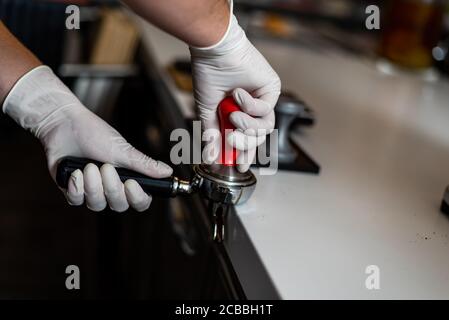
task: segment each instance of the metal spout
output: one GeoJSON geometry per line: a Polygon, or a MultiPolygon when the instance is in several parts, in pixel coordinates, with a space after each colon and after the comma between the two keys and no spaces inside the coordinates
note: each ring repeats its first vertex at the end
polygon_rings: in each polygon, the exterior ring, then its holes
{"type": "Polygon", "coordinates": [[[225,224],[228,210],[230,205],[245,203],[253,193],[257,181],[254,175],[249,171],[241,174],[235,167],[216,164],[208,165],[202,164],[194,167],[195,176],[199,181],[198,186],[201,194],[210,201],[210,209],[212,214],[213,232],[213,239],[218,242],[224,241],[225,236],[225,224]]]}

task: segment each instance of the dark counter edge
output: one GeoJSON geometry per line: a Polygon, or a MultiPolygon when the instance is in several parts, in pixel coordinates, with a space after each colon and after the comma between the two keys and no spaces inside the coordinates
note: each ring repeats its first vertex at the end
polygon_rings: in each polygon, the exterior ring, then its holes
{"type": "MultiPolygon", "coordinates": [[[[247,299],[256,300],[260,299],[265,300],[280,300],[281,298],[275,286],[253,244],[233,206],[230,210],[227,223],[228,233],[227,231],[228,238],[224,244],[217,244],[217,250],[222,256],[223,263],[227,264],[238,279],[247,299]]],[[[146,75],[157,87],[157,93],[160,97],[161,101],[167,106],[166,111],[171,120],[176,128],[186,128],[186,122],[182,115],[180,107],[177,104],[166,84],[163,80],[159,69],[154,62],[150,49],[143,46],[140,56],[146,68],[146,75]]]]}
{"type": "Polygon", "coordinates": [[[231,264],[236,273],[242,287],[248,299],[257,300],[280,300],[281,297],[275,286],[264,265],[240,218],[237,214],[233,206],[229,211],[227,222],[227,237],[225,240],[225,247],[231,264]]]}

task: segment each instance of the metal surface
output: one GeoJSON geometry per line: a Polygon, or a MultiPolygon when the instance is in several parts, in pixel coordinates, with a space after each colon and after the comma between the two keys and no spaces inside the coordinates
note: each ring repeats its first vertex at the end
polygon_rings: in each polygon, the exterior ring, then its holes
{"type": "Polygon", "coordinates": [[[291,95],[285,94],[280,96],[275,108],[276,120],[276,127],[278,130],[278,159],[279,163],[294,163],[297,156],[296,150],[291,146],[290,137],[290,130],[295,119],[302,117],[310,117],[310,112],[306,107],[304,102],[291,95]]]}
{"type": "Polygon", "coordinates": [[[207,165],[203,164],[194,166],[194,170],[197,176],[202,178],[200,189],[202,194],[208,199],[215,201],[219,201],[228,204],[236,204],[246,202],[253,192],[257,181],[254,175],[249,171],[241,173],[234,167],[217,164],[207,165]]]}
{"type": "Polygon", "coordinates": [[[137,65],[94,65],[84,64],[70,63],[66,63],[61,65],[59,69],[59,74],[64,77],[77,77],[100,78],[121,78],[132,77],[137,75],[139,71],[137,65]]]}
{"type": "Polygon", "coordinates": [[[212,212],[213,224],[213,239],[218,242],[224,241],[226,229],[225,228],[225,221],[227,217],[229,209],[229,205],[220,202],[210,201],[210,212],[212,212]]]}
{"type": "Polygon", "coordinates": [[[237,170],[236,167],[217,164],[208,165],[203,164],[194,166],[194,170],[195,174],[191,181],[185,181],[173,176],[172,195],[175,196],[181,194],[191,194],[197,191],[210,202],[210,210],[212,214],[213,226],[213,239],[219,242],[223,241],[225,234],[225,223],[229,205],[240,204],[246,202],[253,193],[257,181],[254,175],[249,171],[242,173],[237,170]]]}
{"type": "Polygon", "coordinates": [[[220,242],[224,240],[225,236],[225,223],[229,206],[234,204],[243,203],[247,201],[253,192],[257,181],[254,175],[249,171],[241,173],[233,166],[227,166],[219,164],[212,164],[210,165],[203,164],[194,166],[194,171],[197,177],[192,180],[201,179],[199,183],[200,193],[204,196],[211,202],[210,206],[213,220],[213,234],[214,240],[220,242]]]}
{"type": "Polygon", "coordinates": [[[196,191],[199,180],[195,177],[190,181],[182,180],[175,176],[173,180],[172,193],[174,196],[180,194],[190,194],[196,191]]]}

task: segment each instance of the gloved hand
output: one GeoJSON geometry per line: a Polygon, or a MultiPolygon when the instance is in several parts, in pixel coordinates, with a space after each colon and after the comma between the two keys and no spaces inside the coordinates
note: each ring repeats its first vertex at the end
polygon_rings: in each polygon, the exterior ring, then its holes
{"type": "MultiPolygon", "coordinates": [[[[221,100],[231,94],[243,112],[235,112],[231,114],[230,120],[237,130],[227,136],[227,142],[240,151],[237,159],[239,172],[247,171],[254,158],[257,146],[264,142],[267,134],[271,133],[275,124],[274,107],[280,94],[281,83],[279,77],[262,55],[250,42],[234,16],[231,16],[231,20],[225,35],[217,44],[208,48],[190,48],[191,56],[195,99],[198,107],[203,130],[219,130],[217,107],[221,100]]],[[[208,162],[214,162],[219,155],[220,139],[215,138],[204,148],[203,157],[208,162]]]]}
{"type": "Polygon", "coordinates": [[[110,208],[115,211],[122,212],[126,210],[131,206],[138,211],[146,210],[151,203],[151,199],[134,180],[128,180],[123,184],[120,180],[114,166],[119,166],[133,170],[151,177],[160,178],[170,176],[173,171],[168,165],[150,158],[134,148],[112,127],[82,105],[66,86],[54,75],[50,68],[43,65],[30,71],[19,80],[8,95],[3,106],[3,111],[10,116],[24,128],[29,130],[42,142],[47,156],[48,166],[51,176],[55,179],[57,165],[59,160],[66,156],[84,157],[107,163],[99,169],[93,164],[88,164],[83,171],[77,170],[71,175],[67,190],[64,190],[68,202],[73,205],[81,205],[86,201],[87,207],[94,211],[102,211],[108,203],[110,208]]]}

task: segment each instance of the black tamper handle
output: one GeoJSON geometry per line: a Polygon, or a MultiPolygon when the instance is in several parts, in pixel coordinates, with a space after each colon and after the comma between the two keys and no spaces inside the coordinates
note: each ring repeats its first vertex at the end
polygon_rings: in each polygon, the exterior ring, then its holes
{"type": "MultiPolygon", "coordinates": [[[[124,182],[129,179],[135,180],[142,188],[147,193],[161,197],[170,197],[175,196],[174,190],[174,186],[176,178],[173,176],[161,179],[150,178],[134,171],[122,168],[115,168],[122,182],[124,182]]],[[[60,161],[57,168],[56,181],[59,187],[66,189],[70,178],[71,174],[78,169],[82,171],[87,164],[92,163],[100,167],[104,164],[98,161],[83,158],[71,157],[66,157],[60,161]]]]}

